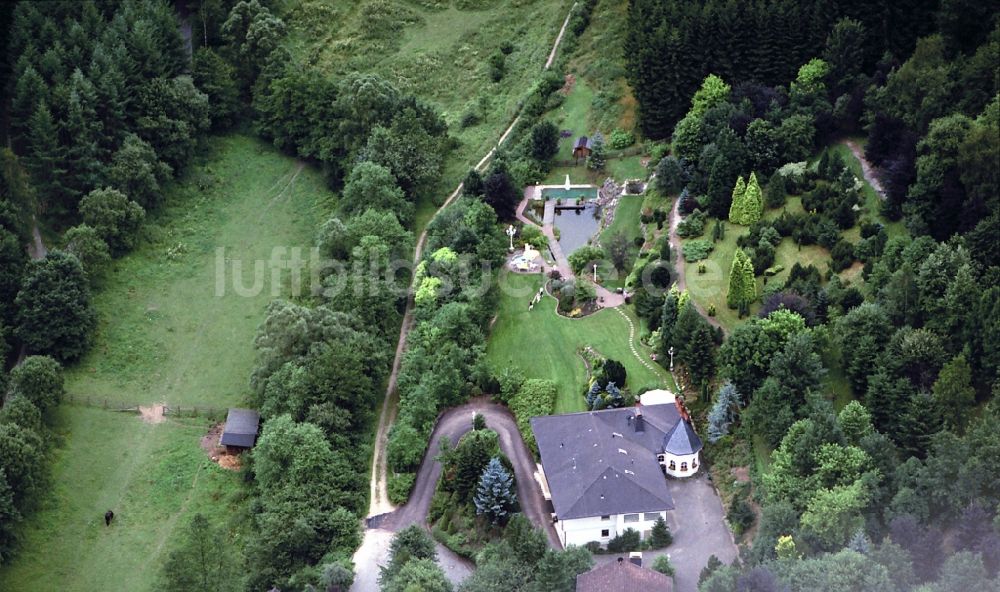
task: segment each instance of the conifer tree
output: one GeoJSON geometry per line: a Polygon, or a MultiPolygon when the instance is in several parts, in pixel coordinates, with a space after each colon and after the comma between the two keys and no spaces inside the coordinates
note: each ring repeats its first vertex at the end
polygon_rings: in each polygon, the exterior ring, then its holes
{"type": "Polygon", "coordinates": [[[654,548],[662,548],[668,546],[672,543],[672,536],[666,523],[661,515],[654,523],[650,535],[650,545],[654,548]]]}
{"type": "Polygon", "coordinates": [[[744,207],[744,225],[749,226],[759,221],[763,212],[763,195],[758,181],[754,172],[752,171],[743,197],[744,207]]]}
{"type": "Polygon", "coordinates": [[[971,370],[963,352],[943,366],[933,387],[932,391],[935,402],[938,406],[944,423],[948,428],[962,430],[964,429],[968,413],[975,404],[975,391],[971,383],[971,370]]]}
{"type": "Polygon", "coordinates": [[[740,404],[740,396],[734,385],[727,381],[720,389],[709,415],[708,438],[709,442],[714,443],[729,433],[730,426],[735,420],[737,410],[740,404]]]}
{"type": "Polygon", "coordinates": [[[49,209],[64,212],[70,210],[63,201],[69,190],[62,184],[67,172],[58,138],[58,130],[51,111],[43,100],[38,105],[28,122],[28,154],[24,161],[36,188],[42,211],[49,209]]]}
{"type": "Polygon", "coordinates": [[[738,177],[732,193],[732,199],[729,214],[729,220],[735,224],[741,224],[744,208],[744,200],[746,189],[746,183],[742,175],[738,177]]]}
{"type": "Polygon", "coordinates": [[[756,287],[752,264],[749,258],[742,249],[738,249],[735,254],[730,273],[729,284],[729,290],[727,296],[727,305],[732,309],[741,309],[748,306],[756,297],[756,287]]]}
{"type": "Polygon", "coordinates": [[[687,366],[694,385],[705,385],[715,372],[716,367],[715,360],[715,345],[712,331],[707,322],[702,318],[691,337],[683,346],[681,352],[683,360],[687,366]]]}
{"type": "Polygon", "coordinates": [[[493,457],[482,474],[474,501],[476,508],[477,515],[485,515],[492,523],[497,524],[504,520],[514,509],[516,502],[513,479],[497,457],[493,457]]]}

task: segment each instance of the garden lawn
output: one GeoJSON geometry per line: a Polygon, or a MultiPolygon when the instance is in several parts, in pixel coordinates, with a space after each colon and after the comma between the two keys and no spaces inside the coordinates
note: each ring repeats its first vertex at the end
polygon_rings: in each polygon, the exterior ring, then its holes
{"type": "Polygon", "coordinates": [[[642,196],[627,196],[620,199],[612,223],[600,233],[601,244],[606,246],[611,238],[618,234],[623,234],[629,243],[629,255],[625,269],[620,272],[614,280],[603,283],[605,287],[611,289],[624,286],[625,280],[631,272],[640,249],[634,245],[634,239],[642,236],[642,227],[640,219],[643,202],[642,196]]]}
{"type": "MultiPolygon", "coordinates": [[[[212,463],[198,445],[207,428],[207,420],[169,420],[158,425],[146,424],[136,415],[63,404],[56,412],[55,430],[62,444],[53,451],[51,492],[40,499],[40,510],[33,514],[21,530],[23,539],[17,557],[0,571],[0,590],[24,592],[81,592],[101,591],[145,592],[153,589],[177,535],[185,531],[194,513],[201,512],[211,521],[222,526],[238,509],[239,476],[212,463]],[[106,527],[102,516],[110,508],[116,513],[111,527],[106,527]]],[[[221,540],[219,552],[236,552],[221,540]]]]}
{"type": "MultiPolygon", "coordinates": [[[[650,361],[653,371],[641,364],[629,348],[629,324],[618,311],[607,309],[580,319],[571,319],[557,315],[555,299],[547,296],[529,312],[526,305],[543,281],[541,275],[519,275],[504,273],[501,277],[501,298],[497,319],[488,342],[487,359],[494,369],[509,366],[520,368],[528,378],[550,379],[556,382],[558,391],[555,413],[566,413],[586,410],[583,394],[587,381],[587,373],[583,360],[576,352],[589,345],[605,356],[620,361],[628,372],[627,386],[634,392],[644,387],[656,388],[673,387],[673,382],[665,370],[650,361]]],[[[638,354],[648,359],[649,349],[637,343],[638,354]]]]}
{"type": "MultiPolygon", "coordinates": [[[[333,198],[318,171],[279,154],[266,144],[244,136],[216,137],[210,158],[192,168],[180,182],[168,190],[167,206],[146,225],[150,239],[116,263],[93,298],[101,321],[93,349],[67,373],[67,391],[74,395],[130,403],[225,407],[238,404],[244,399],[254,358],[253,339],[270,300],[289,294],[289,273],[286,269],[276,285],[266,265],[275,249],[300,248],[307,259],[317,229],[333,206],[333,198]],[[234,290],[233,262],[242,262],[244,288],[252,288],[254,262],[259,260],[263,271],[259,293],[243,297],[234,290]],[[222,278],[217,271],[217,249],[224,249],[226,270],[222,278]]],[[[309,292],[309,272],[303,272],[303,291],[309,292]]]]}

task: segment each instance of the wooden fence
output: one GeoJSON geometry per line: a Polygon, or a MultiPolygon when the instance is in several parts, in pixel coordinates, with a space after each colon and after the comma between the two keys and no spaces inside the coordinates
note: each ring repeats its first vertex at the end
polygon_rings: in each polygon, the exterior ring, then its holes
{"type": "MultiPolygon", "coordinates": [[[[139,413],[140,403],[128,402],[97,396],[66,394],[62,402],[68,404],[109,410],[110,411],[139,413]]],[[[163,415],[178,417],[202,417],[222,419],[226,416],[228,409],[206,406],[197,406],[163,405],[163,415]]],[[[144,407],[152,407],[152,405],[144,405],[144,407]]]]}

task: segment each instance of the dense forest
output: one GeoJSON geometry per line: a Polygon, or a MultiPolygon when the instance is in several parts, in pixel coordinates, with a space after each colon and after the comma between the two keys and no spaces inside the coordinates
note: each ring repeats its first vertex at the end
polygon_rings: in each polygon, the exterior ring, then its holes
{"type": "Polygon", "coordinates": [[[739,566],[710,565],[703,573],[701,590],[984,589],[1000,567],[997,447],[1000,333],[998,165],[1000,161],[1000,33],[995,5],[988,3],[795,3],[649,2],[631,1],[626,57],[646,134],[670,138],[672,150],[656,167],[661,191],[680,194],[684,224],[714,225],[717,239],[724,221],[746,227],[730,277],[730,306],[744,313],[758,296],[753,280],[774,265],[774,247],[787,236],[800,245],[818,244],[831,251],[831,274],[797,262],[785,282],[765,282],[761,311],[724,338],[699,315],[686,292],[639,298],[637,305],[658,333],[663,353],[673,345],[703,394],[710,457],[722,467],[750,454],[749,443],[761,438],[773,452],[767,472],[753,471],[753,489],[735,494],[728,517],[738,533],[755,521],[750,502],[760,506],[759,527],[739,566]],[[867,134],[866,158],[878,168],[885,194],[880,218],[904,221],[906,232],[889,235],[879,219],[858,219],[858,184],[841,159],[827,155],[807,167],[817,150],[844,135],[867,134]],[[843,372],[853,400],[837,414],[825,396],[825,374],[843,372]],[[800,195],[805,213],[762,218],[764,209],[782,208],[788,195],[800,195]],[[832,273],[863,262],[862,281],[851,286],[832,273]],[[840,233],[860,224],[860,240],[848,241],[840,233]]]}

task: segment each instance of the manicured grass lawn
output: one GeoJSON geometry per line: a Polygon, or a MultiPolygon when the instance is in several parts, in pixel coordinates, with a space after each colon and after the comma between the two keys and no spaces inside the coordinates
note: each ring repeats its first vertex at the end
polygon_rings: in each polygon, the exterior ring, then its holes
{"type": "Polygon", "coordinates": [[[628,179],[640,178],[644,179],[649,175],[649,171],[642,167],[640,161],[643,156],[628,156],[619,158],[610,156],[603,171],[592,171],[586,168],[584,159],[578,165],[570,166],[554,166],[542,180],[540,184],[551,185],[561,185],[565,182],[565,178],[568,174],[572,184],[589,184],[600,186],[609,177],[615,178],[616,182],[621,183],[628,179]]]}
{"type": "MultiPolygon", "coordinates": [[[[738,237],[747,233],[747,228],[734,225],[726,222],[724,238],[716,242],[708,258],[699,262],[685,262],[685,277],[688,291],[695,300],[707,311],[714,306],[717,318],[728,330],[739,322],[738,311],[729,309],[726,302],[729,274],[736,248],[736,242],[738,237]],[[707,270],[704,274],[698,274],[698,264],[704,264],[707,270]]],[[[715,221],[711,219],[706,225],[706,232],[701,238],[710,240],[710,233],[715,221]]],[[[754,304],[751,308],[751,314],[755,313],[760,304],[754,304]]]]}
{"type": "MultiPolygon", "coordinates": [[[[666,371],[653,364],[654,370],[649,370],[633,355],[628,345],[629,329],[627,321],[617,311],[607,309],[581,319],[571,319],[560,316],[555,312],[556,300],[547,296],[529,312],[526,304],[542,282],[541,275],[524,275],[504,274],[501,278],[501,299],[497,320],[492,330],[487,349],[487,359],[494,369],[509,366],[518,367],[529,377],[555,380],[559,390],[555,412],[564,413],[584,410],[583,390],[586,386],[587,374],[582,358],[575,352],[586,346],[591,346],[605,356],[622,362],[628,373],[628,387],[635,391],[644,387],[673,388],[673,383],[666,371]]],[[[639,355],[648,357],[650,350],[636,343],[639,355]]]]}
{"type": "Polygon", "coordinates": [[[619,158],[610,158],[607,162],[605,174],[612,177],[619,182],[623,182],[628,179],[644,179],[648,177],[650,173],[641,163],[643,157],[638,155],[619,158]]]}
{"type": "MultiPolygon", "coordinates": [[[[148,225],[149,240],[117,263],[93,298],[101,320],[96,341],[89,354],[67,372],[67,390],[73,394],[129,403],[164,402],[168,404],[224,407],[239,403],[245,394],[254,357],[252,341],[270,300],[289,293],[290,274],[286,269],[275,285],[267,264],[274,249],[299,248],[307,259],[317,228],[333,208],[333,198],[319,172],[281,155],[263,143],[240,135],[213,139],[216,147],[206,162],[195,166],[169,193],[168,204],[148,225]],[[242,287],[252,288],[255,260],[262,265],[260,294],[244,297],[234,290],[233,261],[242,262],[242,287]],[[219,277],[217,253],[223,247],[227,271],[219,277]],[[197,188],[200,183],[209,185],[204,191],[197,188]]],[[[308,294],[309,273],[303,272],[303,292],[308,294]]]]}
{"type": "MultiPolygon", "coordinates": [[[[61,445],[53,451],[51,493],[40,500],[41,509],[32,515],[21,532],[24,539],[17,557],[0,571],[0,590],[27,592],[41,591],[86,592],[97,590],[138,592],[152,590],[177,535],[185,530],[195,512],[201,512],[212,521],[223,525],[238,509],[239,476],[234,472],[227,471],[212,463],[198,445],[207,428],[207,420],[169,420],[157,425],[143,423],[136,415],[65,405],[58,409],[56,429],[61,445]],[[108,508],[116,513],[111,528],[104,526],[103,515],[108,508]]],[[[219,541],[219,552],[234,552],[227,541],[219,541]]]]}
{"type": "Polygon", "coordinates": [[[620,199],[612,223],[601,232],[601,244],[606,246],[610,238],[618,234],[623,234],[629,243],[629,256],[626,267],[615,280],[604,283],[605,287],[612,288],[623,287],[640,249],[634,245],[634,239],[642,236],[640,217],[643,201],[642,196],[627,196],[620,199]]]}

